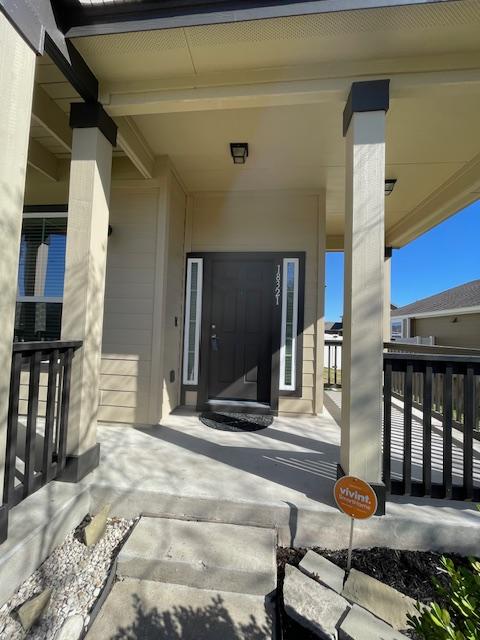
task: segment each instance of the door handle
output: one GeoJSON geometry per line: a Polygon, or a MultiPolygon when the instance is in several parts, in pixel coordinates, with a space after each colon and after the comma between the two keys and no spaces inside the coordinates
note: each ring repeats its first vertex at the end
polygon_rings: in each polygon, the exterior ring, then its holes
{"type": "Polygon", "coordinates": [[[216,334],[212,334],[211,337],[211,346],[213,351],[218,351],[219,347],[218,340],[218,338],[216,334]]]}

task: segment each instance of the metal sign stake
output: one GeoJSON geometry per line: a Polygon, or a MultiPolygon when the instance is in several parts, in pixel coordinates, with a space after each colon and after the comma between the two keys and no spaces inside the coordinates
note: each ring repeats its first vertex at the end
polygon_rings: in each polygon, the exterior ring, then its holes
{"type": "Polygon", "coordinates": [[[354,518],[352,516],[350,519],[351,522],[350,527],[349,545],[348,550],[347,564],[346,573],[349,574],[351,567],[352,556],[353,542],[354,518]]]}

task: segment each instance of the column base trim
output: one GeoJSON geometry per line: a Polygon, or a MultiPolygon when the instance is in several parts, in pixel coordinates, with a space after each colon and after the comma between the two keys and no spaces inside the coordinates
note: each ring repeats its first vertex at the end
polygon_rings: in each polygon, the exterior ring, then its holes
{"type": "MultiPolygon", "coordinates": [[[[383,482],[379,483],[373,483],[369,482],[377,497],[377,509],[374,515],[377,516],[381,516],[385,515],[386,491],[385,486],[383,482]]],[[[337,463],[337,480],[347,475],[340,464],[341,463],[337,463]]]]}
{"type": "Polygon", "coordinates": [[[8,515],[9,511],[7,505],[2,505],[0,508],[0,545],[7,540],[8,534],[8,515]]]}
{"type": "Polygon", "coordinates": [[[67,456],[65,468],[57,480],[64,482],[70,482],[75,483],[80,481],[96,468],[99,464],[100,454],[100,444],[98,443],[91,447],[90,449],[79,455],[73,455],[67,456]]]}

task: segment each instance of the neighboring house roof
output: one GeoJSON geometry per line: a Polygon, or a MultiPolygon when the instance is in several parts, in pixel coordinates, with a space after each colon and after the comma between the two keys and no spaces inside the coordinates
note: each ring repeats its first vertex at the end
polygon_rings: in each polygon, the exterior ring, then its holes
{"type": "Polygon", "coordinates": [[[343,328],[343,324],[340,320],[335,322],[326,322],[325,325],[325,331],[332,332],[334,333],[341,332],[343,328]]]}
{"type": "Polygon", "coordinates": [[[391,313],[391,317],[406,316],[414,316],[418,314],[427,314],[431,312],[438,314],[438,312],[480,306],[480,279],[478,279],[458,286],[398,308],[391,313]]]}

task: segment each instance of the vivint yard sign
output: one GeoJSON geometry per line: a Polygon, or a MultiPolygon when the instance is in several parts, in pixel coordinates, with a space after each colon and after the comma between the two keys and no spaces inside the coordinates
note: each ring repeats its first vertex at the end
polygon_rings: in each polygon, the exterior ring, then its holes
{"type": "Polygon", "coordinates": [[[377,498],[375,493],[370,485],[361,479],[351,476],[344,476],[337,481],[334,488],[334,495],[336,503],[341,510],[352,518],[357,519],[367,519],[374,515],[377,509],[377,498]]]}
{"type": "Polygon", "coordinates": [[[351,476],[344,476],[335,482],[334,491],[334,497],[338,507],[342,511],[351,518],[350,537],[349,542],[347,564],[347,573],[350,572],[353,542],[353,529],[355,519],[367,519],[373,516],[377,509],[377,498],[375,492],[369,484],[358,478],[351,476]]]}

